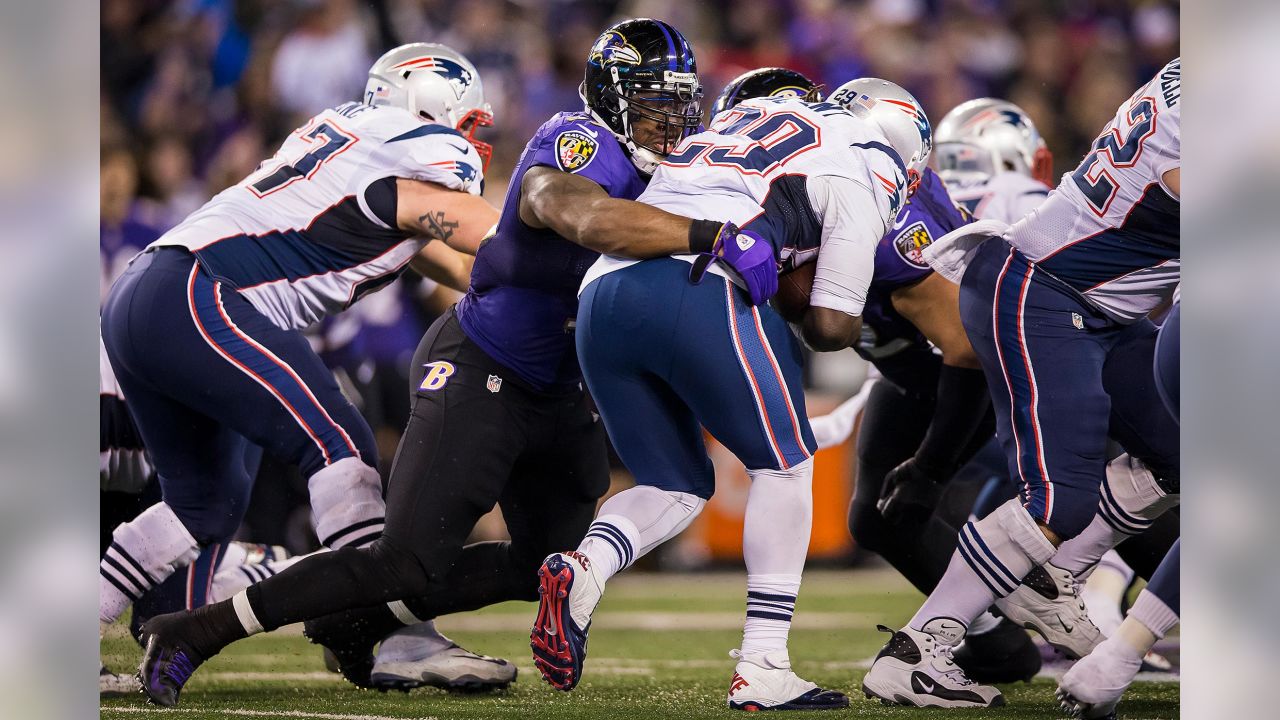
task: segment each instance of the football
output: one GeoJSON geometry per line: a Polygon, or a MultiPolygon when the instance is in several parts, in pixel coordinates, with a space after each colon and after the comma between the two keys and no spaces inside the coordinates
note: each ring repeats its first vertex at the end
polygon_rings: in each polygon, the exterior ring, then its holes
{"type": "Polygon", "coordinates": [[[816,262],[810,262],[779,276],[778,290],[772,301],[774,307],[788,322],[797,323],[801,322],[808,307],[816,270],[816,262]]]}

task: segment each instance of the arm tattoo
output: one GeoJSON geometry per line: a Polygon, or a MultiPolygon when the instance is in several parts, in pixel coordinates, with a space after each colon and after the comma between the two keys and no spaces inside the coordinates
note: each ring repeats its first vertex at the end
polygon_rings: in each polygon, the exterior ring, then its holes
{"type": "Polygon", "coordinates": [[[418,219],[419,224],[425,228],[427,236],[443,241],[447,241],[459,226],[459,221],[449,221],[442,210],[421,215],[418,219]]]}

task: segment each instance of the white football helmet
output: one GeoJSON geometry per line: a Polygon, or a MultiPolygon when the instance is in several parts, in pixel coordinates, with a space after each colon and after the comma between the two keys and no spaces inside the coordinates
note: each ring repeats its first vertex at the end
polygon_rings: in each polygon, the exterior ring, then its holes
{"type": "Polygon", "coordinates": [[[492,154],[492,146],[473,137],[477,128],[494,125],[490,104],[485,101],[480,77],[473,64],[460,53],[444,45],[431,43],[411,43],[394,48],[380,57],[370,69],[364,97],[365,104],[377,106],[386,105],[403,108],[421,119],[457,129],[476,149],[486,168],[492,154]]]}
{"type": "Polygon", "coordinates": [[[1015,104],[995,98],[980,98],[961,103],[943,118],[936,133],[937,147],[933,166],[948,184],[965,184],[982,181],[1001,171],[1012,171],[1034,178],[1049,186],[1053,185],[1052,155],[1029,116],[1015,104]]]}
{"type": "Polygon", "coordinates": [[[841,105],[857,117],[868,120],[878,127],[905,164],[908,183],[908,193],[912,192],[918,184],[929,157],[932,146],[932,133],[930,123],[922,106],[911,94],[896,84],[886,80],[875,78],[862,78],[845,83],[832,92],[827,101],[841,105]]]}

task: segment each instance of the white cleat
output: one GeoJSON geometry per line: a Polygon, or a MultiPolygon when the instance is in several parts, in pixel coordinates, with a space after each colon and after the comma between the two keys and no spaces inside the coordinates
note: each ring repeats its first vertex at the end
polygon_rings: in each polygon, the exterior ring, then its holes
{"type": "Polygon", "coordinates": [[[729,655],[738,660],[728,693],[727,703],[730,708],[750,712],[776,710],[822,710],[848,708],[849,698],[838,691],[823,689],[811,682],[802,679],[792,671],[787,651],[783,650],[745,656],[738,650],[732,650],[729,655]]]}
{"type": "Polygon", "coordinates": [[[1064,709],[1074,717],[1092,720],[1104,718],[1114,718],[1117,704],[1141,668],[1142,662],[1125,649],[1117,637],[1101,642],[1091,653],[1074,664],[1062,677],[1057,692],[1057,697],[1064,709]]]}
{"type": "Polygon", "coordinates": [[[1038,633],[1051,645],[1073,659],[1085,657],[1102,641],[1103,635],[1089,616],[1085,603],[1081,597],[1079,583],[1070,572],[1046,562],[1031,571],[1012,594],[995,602],[996,606],[1004,616],[1013,622],[1038,633]]]}
{"type": "Polygon", "coordinates": [[[104,698],[111,697],[118,697],[137,694],[141,692],[141,684],[135,674],[127,674],[113,673],[103,665],[100,664],[99,684],[100,688],[100,697],[104,698]]]}
{"type": "Polygon", "coordinates": [[[379,651],[371,675],[371,684],[378,690],[396,690],[406,692],[415,688],[427,686],[458,692],[479,692],[504,689],[516,679],[517,667],[507,660],[472,653],[450,641],[449,646],[421,657],[379,651]]]}
{"type": "MultiPolygon", "coordinates": [[[[862,689],[868,698],[878,698],[884,705],[903,705],[921,707],[962,708],[995,707],[1005,705],[1003,695],[997,688],[978,684],[967,677],[951,658],[953,647],[963,637],[963,627],[957,622],[937,618],[926,625],[927,633],[906,627],[896,632],[880,652],[863,680],[862,689]]],[[[894,632],[888,628],[879,626],[883,632],[894,632]]]]}

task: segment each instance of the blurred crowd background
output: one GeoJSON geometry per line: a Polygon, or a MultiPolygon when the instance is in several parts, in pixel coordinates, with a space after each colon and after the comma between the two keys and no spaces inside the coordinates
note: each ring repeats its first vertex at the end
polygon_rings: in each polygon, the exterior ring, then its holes
{"type": "MultiPolygon", "coordinates": [[[[497,124],[481,135],[496,147],[485,190],[490,203],[501,204],[511,170],[531,133],[551,114],[581,107],[578,91],[588,50],[603,27],[626,17],[660,17],[682,30],[696,51],[708,109],[724,84],[745,70],[772,65],[794,68],[832,87],[859,76],[879,76],[903,84],[923,102],[934,123],[964,99],[989,95],[1010,98],[1031,113],[1055,156],[1058,174],[1072,168],[1119,104],[1179,51],[1179,5],[1165,0],[355,0],[101,0],[101,293],[135,253],[218,192],[249,174],[292,130],[321,109],[360,98],[370,63],[388,48],[414,40],[444,43],[466,54],[479,70],[497,124]]],[[[315,331],[313,341],[375,428],[386,470],[407,417],[408,361],[423,331],[455,297],[425,281],[407,277],[315,331]]],[[[809,387],[847,394],[861,383],[864,365],[849,350],[810,364],[809,387]]],[[[278,496],[254,499],[273,518],[280,506],[302,507],[304,486],[293,483],[259,483],[259,492],[278,496]]],[[[287,528],[276,521],[259,522],[256,540],[299,545],[307,524],[305,513],[295,513],[287,528]]],[[[263,473],[289,474],[268,461],[263,473]]]]}
{"type": "Polygon", "coordinates": [[[577,94],[587,51],[600,29],[623,17],[653,16],[674,24],[693,42],[709,103],[729,79],[746,70],[768,65],[793,67],[834,87],[851,78],[869,75],[895,80],[918,96],[935,122],[962,100],[985,95],[1005,96],[1025,108],[1041,128],[1063,171],[1074,164],[1116,106],[1178,51],[1179,5],[1161,0],[623,0],[101,0],[103,221],[121,222],[124,215],[163,231],[216,192],[248,174],[290,131],[315,112],[360,96],[370,62],[391,46],[412,41],[443,42],[465,53],[478,67],[498,124],[489,135],[497,148],[488,187],[495,203],[526,139],[552,113],[581,106],[577,94]]]}

